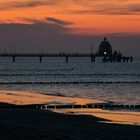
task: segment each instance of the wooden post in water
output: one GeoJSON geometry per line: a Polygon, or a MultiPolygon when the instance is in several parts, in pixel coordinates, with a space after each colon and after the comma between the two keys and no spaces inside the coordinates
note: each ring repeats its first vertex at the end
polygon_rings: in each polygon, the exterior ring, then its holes
{"type": "Polygon", "coordinates": [[[68,61],[68,56],[65,56],[66,60],[67,63],[68,61]]]}
{"type": "Polygon", "coordinates": [[[91,62],[95,62],[95,56],[91,55],[91,62]]]}
{"type": "Polygon", "coordinates": [[[130,60],[131,64],[133,61],[133,57],[131,55],[130,60]]]}
{"type": "Polygon", "coordinates": [[[15,62],[15,56],[13,56],[13,62],[15,62]]]}
{"type": "Polygon", "coordinates": [[[42,62],[42,56],[39,56],[40,62],[42,62]]]}

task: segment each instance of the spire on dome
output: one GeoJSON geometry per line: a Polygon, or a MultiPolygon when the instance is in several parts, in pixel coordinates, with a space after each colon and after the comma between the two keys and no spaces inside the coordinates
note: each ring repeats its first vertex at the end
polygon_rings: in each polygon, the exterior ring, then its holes
{"type": "Polygon", "coordinates": [[[104,41],[107,41],[107,37],[104,37],[104,41]]]}

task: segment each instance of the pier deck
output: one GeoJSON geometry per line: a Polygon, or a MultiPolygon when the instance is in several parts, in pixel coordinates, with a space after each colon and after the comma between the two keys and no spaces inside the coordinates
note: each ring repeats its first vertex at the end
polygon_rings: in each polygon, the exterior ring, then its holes
{"type": "Polygon", "coordinates": [[[0,57],[12,57],[12,61],[15,62],[17,56],[18,57],[38,57],[40,62],[42,62],[42,58],[45,57],[64,57],[66,62],[68,62],[70,57],[89,57],[91,62],[95,62],[97,57],[101,57],[103,58],[103,62],[105,59],[106,61],[117,62],[128,62],[128,61],[132,62],[133,60],[133,58],[131,57],[127,57],[123,56],[123,57],[118,59],[118,58],[111,57],[111,59],[106,56],[103,57],[104,56],[98,56],[97,54],[91,53],[0,53],[0,57]]]}

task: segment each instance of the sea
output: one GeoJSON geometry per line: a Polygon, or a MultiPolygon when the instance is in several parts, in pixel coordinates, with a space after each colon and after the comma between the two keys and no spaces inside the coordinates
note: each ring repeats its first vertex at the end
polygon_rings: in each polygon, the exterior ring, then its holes
{"type": "Polygon", "coordinates": [[[0,57],[0,90],[28,91],[36,93],[49,94],[54,95],[74,97],[90,98],[94,98],[107,101],[113,102],[119,104],[131,104],[135,105],[140,104],[140,59],[135,57],[133,63],[127,62],[129,63],[118,63],[102,62],[101,58],[96,59],[96,62],[91,63],[89,58],[73,58],[75,57],[70,58],[68,63],[65,62],[65,58],[50,58],[44,57],[42,62],[40,63],[38,57],[30,58],[24,58],[17,57],[15,62],[12,62],[12,58],[9,57],[5,58],[0,57]],[[11,82],[14,84],[3,84],[5,83],[9,83],[11,82]],[[131,83],[125,83],[129,81],[131,83]]]}

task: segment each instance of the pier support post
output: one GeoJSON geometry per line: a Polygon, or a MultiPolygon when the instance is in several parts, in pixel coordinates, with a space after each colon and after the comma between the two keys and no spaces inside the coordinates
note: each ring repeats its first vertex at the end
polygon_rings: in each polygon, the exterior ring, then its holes
{"type": "Polygon", "coordinates": [[[124,56],[123,55],[122,59],[125,64],[126,61],[126,57],[124,56]]]}
{"type": "Polygon", "coordinates": [[[42,61],[42,56],[39,56],[39,59],[41,63],[42,61]]]}
{"type": "Polygon", "coordinates": [[[15,62],[15,56],[13,56],[13,62],[15,62]]]}
{"type": "Polygon", "coordinates": [[[133,57],[131,55],[130,60],[131,64],[133,61],[133,57]]]}
{"type": "Polygon", "coordinates": [[[95,62],[95,56],[91,56],[91,62],[95,62]]]}
{"type": "Polygon", "coordinates": [[[69,58],[68,60],[68,56],[64,57],[66,58],[66,62],[68,62],[69,58]]]}

